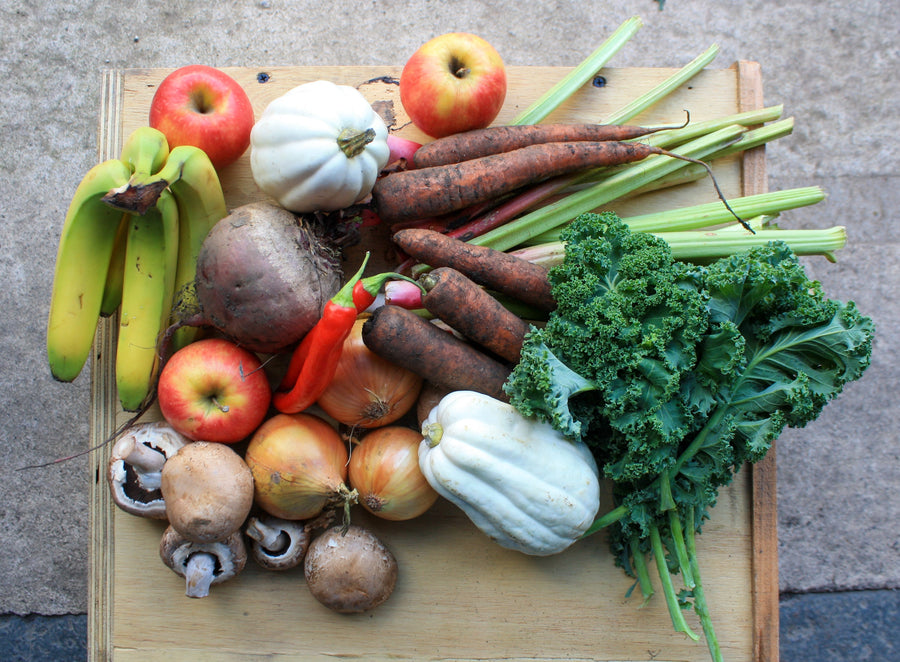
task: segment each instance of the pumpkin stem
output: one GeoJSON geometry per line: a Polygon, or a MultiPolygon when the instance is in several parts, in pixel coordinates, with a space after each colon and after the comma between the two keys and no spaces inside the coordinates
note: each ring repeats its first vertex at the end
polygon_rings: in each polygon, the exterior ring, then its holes
{"type": "Polygon", "coordinates": [[[370,127],[363,131],[352,128],[346,128],[342,130],[337,139],[338,144],[342,152],[349,158],[357,156],[363,152],[367,144],[373,141],[376,136],[375,130],[370,127]]]}
{"type": "Polygon", "coordinates": [[[443,433],[443,429],[440,423],[435,422],[427,425],[422,430],[423,435],[428,441],[429,448],[433,448],[439,444],[443,433]]]}

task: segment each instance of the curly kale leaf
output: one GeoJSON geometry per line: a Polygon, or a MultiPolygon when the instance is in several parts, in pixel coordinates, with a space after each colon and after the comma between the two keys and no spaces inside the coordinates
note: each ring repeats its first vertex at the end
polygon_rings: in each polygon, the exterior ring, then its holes
{"type": "Polygon", "coordinates": [[[548,272],[558,306],[543,329],[531,332],[525,342],[520,360],[505,388],[514,406],[555,425],[562,433],[583,439],[598,450],[598,460],[621,462],[622,470],[652,475],[675,460],[671,451],[691,427],[693,412],[686,410],[678,397],[685,373],[689,375],[696,361],[696,348],[707,328],[707,314],[697,270],[674,260],[665,242],[649,234],[632,233],[614,213],[580,215],[560,236],[567,246],[565,261],[548,272]],[[642,441],[632,448],[629,443],[638,437],[642,441]],[[651,454],[654,459],[649,467],[644,460],[651,454]]]}
{"type": "Polygon", "coordinates": [[[873,320],[862,315],[854,304],[827,299],[819,283],[809,280],[801,264],[786,245],[777,242],[717,261],[708,267],[704,284],[709,297],[711,332],[703,344],[696,372],[699,380],[712,393],[718,408],[727,408],[718,436],[728,440],[732,465],[761,460],[785,426],[801,427],[818,417],[826,403],[841,393],[847,383],[860,378],[870,362],[874,335],[873,320]],[[723,362],[719,340],[727,336],[727,352],[739,348],[743,355],[723,362]]]}

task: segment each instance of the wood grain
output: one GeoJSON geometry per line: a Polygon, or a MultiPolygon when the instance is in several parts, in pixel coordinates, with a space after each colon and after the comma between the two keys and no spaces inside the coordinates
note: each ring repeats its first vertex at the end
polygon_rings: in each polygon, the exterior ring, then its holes
{"type": "MultiPolygon", "coordinates": [[[[338,656],[369,660],[708,660],[706,645],[673,632],[664,599],[659,593],[642,608],[639,596],[626,597],[633,582],[613,563],[602,532],[558,556],[539,559],[504,550],[489,542],[454,506],[442,501],[420,519],[404,523],[382,522],[358,512],[354,520],[371,526],[397,556],[402,573],[395,593],[383,607],[359,616],[335,615],[311,599],[299,570],[277,575],[251,566],[237,579],[214,588],[208,599],[186,599],[182,580],[163,566],[156,550],[164,525],[125,514],[112,507],[103,482],[109,447],[94,453],[91,501],[91,590],[89,606],[89,655],[91,660],[251,660],[332,660],[338,656]]],[[[706,591],[725,659],[734,662],[763,659],[777,649],[777,546],[770,545],[774,522],[774,472],[742,471],[722,494],[697,543],[706,591]]],[[[401,110],[396,86],[382,79],[399,76],[399,67],[278,67],[265,69],[225,69],[248,90],[258,116],[270,101],[297,84],[320,78],[357,86],[405,138],[425,140],[401,110]]],[[[762,83],[750,63],[708,70],[633,122],[651,125],[682,122],[686,108],[697,121],[731,114],[758,102],[762,83]]],[[[154,88],[170,70],[124,70],[105,74],[98,156],[116,155],[123,136],[145,123],[154,88]]],[[[604,69],[605,88],[585,87],[547,121],[597,121],[674,73],[672,69],[604,69]]],[[[117,406],[113,372],[114,324],[100,327],[93,365],[92,443],[100,443],[128,418],[117,406]]],[[[510,67],[510,94],[497,122],[508,121],[569,70],[563,68],[510,67]]],[[[624,215],[717,199],[709,181],[700,181],[669,192],[641,196],[616,207],[624,215]]],[[[763,154],[761,161],[726,160],[714,167],[727,196],[758,192],[765,175],[763,154]]],[[[220,174],[230,207],[261,198],[249,173],[247,155],[220,174]]],[[[363,237],[366,248],[377,248],[385,237],[376,228],[363,237]]],[[[688,613],[689,626],[701,633],[697,617],[688,613]]]]}

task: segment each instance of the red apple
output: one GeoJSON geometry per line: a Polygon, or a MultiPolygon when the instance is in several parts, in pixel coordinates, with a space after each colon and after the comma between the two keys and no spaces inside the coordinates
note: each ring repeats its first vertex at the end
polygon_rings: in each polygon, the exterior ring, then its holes
{"type": "Polygon", "coordinates": [[[158,401],[162,415],[171,426],[190,439],[228,443],[233,443],[248,437],[261,424],[268,412],[271,396],[271,387],[257,355],[227,340],[216,338],[209,338],[196,341],[176,351],[165,364],[158,379],[158,401]]]}
{"type": "Polygon", "coordinates": [[[467,33],[448,33],[429,40],[412,55],[402,70],[399,85],[401,103],[415,126],[431,137],[437,138],[463,131],[487,127],[497,117],[505,99],[507,84],[504,63],[495,49],[481,37],[467,33]]]}
{"type": "Polygon", "coordinates": [[[193,145],[205,151],[216,168],[221,168],[237,160],[250,145],[250,133],[254,123],[254,111],[248,95],[237,81],[219,69],[203,65],[188,65],[175,70],[161,82],[154,95],[150,105],[149,124],[165,135],[171,148],[180,145],[193,145]]]}

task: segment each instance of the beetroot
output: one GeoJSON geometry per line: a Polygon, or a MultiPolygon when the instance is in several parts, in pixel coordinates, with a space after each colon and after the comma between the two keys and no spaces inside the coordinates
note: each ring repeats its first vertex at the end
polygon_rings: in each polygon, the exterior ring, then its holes
{"type": "Polygon", "coordinates": [[[291,346],[304,336],[320,318],[325,304],[339,289],[342,278],[340,255],[307,220],[269,202],[257,202],[238,207],[215,225],[203,243],[198,259],[195,287],[203,323],[213,327],[239,344],[254,352],[273,353],[291,346]]]}

